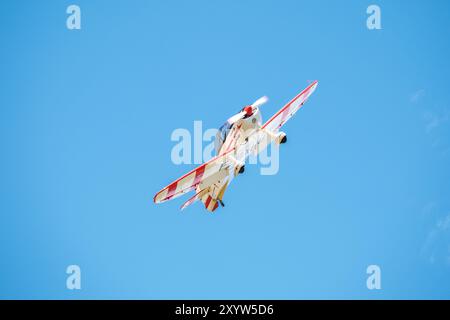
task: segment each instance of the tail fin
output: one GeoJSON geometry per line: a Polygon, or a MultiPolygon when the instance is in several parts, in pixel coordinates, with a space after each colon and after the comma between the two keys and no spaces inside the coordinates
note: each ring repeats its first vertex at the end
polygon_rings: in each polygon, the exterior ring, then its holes
{"type": "Polygon", "coordinates": [[[212,212],[216,210],[218,206],[218,202],[216,198],[215,200],[211,195],[208,194],[202,201],[204,202],[205,206],[205,207],[208,211],[212,212]]]}
{"type": "Polygon", "coordinates": [[[213,192],[209,192],[203,195],[202,195],[201,199],[204,204],[206,209],[211,212],[215,211],[218,207],[219,206],[219,202],[217,201],[221,201],[223,199],[224,193],[227,188],[229,184],[229,181],[226,181],[224,185],[221,188],[218,193],[213,192]]]}

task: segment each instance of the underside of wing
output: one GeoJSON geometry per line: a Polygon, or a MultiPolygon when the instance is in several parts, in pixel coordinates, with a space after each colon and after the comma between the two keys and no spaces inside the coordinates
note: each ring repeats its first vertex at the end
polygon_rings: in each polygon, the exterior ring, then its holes
{"type": "Polygon", "coordinates": [[[215,173],[198,184],[196,188],[196,194],[184,203],[181,208],[182,210],[184,209],[198,200],[202,200],[205,205],[206,209],[210,211],[213,211],[218,207],[214,205],[217,203],[217,200],[222,200],[223,194],[228,184],[230,172],[230,166],[215,173]]]}
{"type": "Polygon", "coordinates": [[[174,199],[198,187],[202,190],[209,184],[214,183],[215,177],[218,172],[225,171],[235,164],[228,158],[228,154],[234,151],[233,148],[226,153],[216,157],[194,169],[161,190],[154,196],[154,202],[159,203],[174,199]]]}
{"type": "Polygon", "coordinates": [[[314,81],[305,89],[293,99],[288,103],[266,122],[262,127],[262,128],[274,133],[278,132],[279,128],[283,126],[303,105],[314,91],[318,85],[318,81],[314,81]]]}

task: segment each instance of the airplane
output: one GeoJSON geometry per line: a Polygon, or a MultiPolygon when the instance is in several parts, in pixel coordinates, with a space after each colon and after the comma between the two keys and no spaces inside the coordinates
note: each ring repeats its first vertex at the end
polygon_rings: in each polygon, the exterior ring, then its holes
{"type": "Polygon", "coordinates": [[[295,97],[263,124],[260,110],[260,106],[267,102],[268,98],[264,96],[250,105],[246,106],[238,113],[229,118],[216,134],[215,143],[216,156],[176,180],[158,192],[154,197],[154,203],[160,203],[174,199],[195,189],[195,194],[181,206],[181,211],[198,200],[202,201],[207,211],[213,212],[218,208],[219,204],[224,207],[223,199],[225,191],[235,177],[240,174],[244,173],[246,159],[251,155],[256,155],[274,141],[278,146],[287,142],[287,135],[279,129],[301,108],[318,86],[318,81],[316,80],[295,97]]]}

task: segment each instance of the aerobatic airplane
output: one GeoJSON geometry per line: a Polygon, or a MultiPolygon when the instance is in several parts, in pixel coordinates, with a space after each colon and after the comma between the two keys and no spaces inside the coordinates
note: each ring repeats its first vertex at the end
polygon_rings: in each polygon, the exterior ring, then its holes
{"type": "Polygon", "coordinates": [[[195,195],[182,205],[181,210],[198,200],[202,201],[208,211],[212,212],[217,209],[219,204],[224,207],[222,199],[225,191],[234,177],[244,172],[245,162],[249,155],[256,155],[267,147],[270,143],[274,142],[279,145],[288,141],[285,133],[279,130],[303,105],[314,91],[318,84],[317,79],[269,119],[266,123],[262,124],[262,119],[259,107],[269,99],[264,96],[250,105],[246,106],[237,114],[228,119],[226,123],[220,128],[216,136],[215,145],[216,153],[215,157],[186,174],[158,192],[154,197],[154,202],[159,203],[171,200],[195,189],[195,195]]]}

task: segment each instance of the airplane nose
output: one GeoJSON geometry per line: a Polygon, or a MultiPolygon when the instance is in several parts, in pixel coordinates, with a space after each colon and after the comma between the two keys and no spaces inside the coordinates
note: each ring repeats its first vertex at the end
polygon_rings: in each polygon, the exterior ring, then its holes
{"type": "Polygon", "coordinates": [[[253,108],[250,106],[246,106],[244,109],[245,113],[246,111],[246,116],[251,116],[253,113],[253,108]]]}

